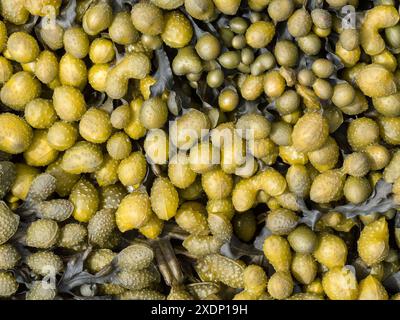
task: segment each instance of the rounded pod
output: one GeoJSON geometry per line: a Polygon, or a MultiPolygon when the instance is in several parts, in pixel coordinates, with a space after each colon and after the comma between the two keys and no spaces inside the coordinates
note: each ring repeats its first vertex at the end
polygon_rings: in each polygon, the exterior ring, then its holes
{"type": "Polygon", "coordinates": [[[83,115],[86,111],[86,103],[83,95],[78,89],[71,86],[60,86],[55,88],[53,94],[53,104],[57,114],[62,120],[71,122],[80,120],[83,115]]]}
{"type": "Polygon", "coordinates": [[[233,188],[233,181],[231,176],[220,169],[215,169],[210,171],[203,174],[202,177],[202,186],[208,198],[212,200],[221,199],[228,197],[231,193],[233,188]]]}
{"type": "Polygon", "coordinates": [[[360,41],[363,48],[366,53],[371,56],[376,55],[380,53],[385,49],[386,45],[384,40],[379,33],[381,29],[391,27],[397,24],[399,20],[399,14],[397,10],[394,6],[388,5],[378,5],[371,9],[366,11],[366,14],[360,29],[360,41]]]}
{"type": "Polygon", "coordinates": [[[328,203],[332,201],[337,201],[342,197],[343,193],[344,184],[345,180],[343,174],[337,170],[328,170],[315,177],[310,190],[310,199],[317,203],[328,203]]]}
{"type": "Polygon", "coordinates": [[[16,173],[16,177],[11,187],[11,192],[13,196],[21,200],[25,200],[28,194],[31,185],[36,176],[40,173],[38,169],[27,165],[23,163],[16,163],[15,165],[16,173]]]}
{"type": "Polygon", "coordinates": [[[40,32],[40,36],[45,44],[52,50],[55,51],[63,48],[64,44],[63,43],[64,28],[60,25],[56,23],[57,24],[46,24],[41,27],[39,31],[40,32]]]}
{"type": "Polygon", "coordinates": [[[107,144],[106,146],[108,154],[114,159],[117,160],[122,160],[126,158],[131,154],[132,148],[132,144],[130,140],[128,135],[121,131],[115,133],[107,140],[107,144]]]}
{"type": "Polygon", "coordinates": [[[88,223],[87,229],[88,233],[88,239],[91,244],[103,248],[108,246],[110,239],[113,235],[114,230],[116,227],[115,217],[114,210],[110,209],[102,209],[94,214],[91,218],[88,223]]]}
{"type": "Polygon", "coordinates": [[[392,95],[396,93],[397,91],[396,85],[393,74],[383,66],[378,64],[371,64],[364,67],[357,73],[356,78],[356,82],[362,92],[367,96],[374,98],[378,98],[392,95]]]}
{"type": "Polygon", "coordinates": [[[271,98],[279,98],[284,92],[286,87],[286,83],[284,78],[283,77],[277,70],[272,70],[274,71],[270,71],[264,75],[264,91],[267,96],[271,98]]]}
{"type": "Polygon", "coordinates": [[[12,296],[17,292],[19,285],[14,276],[11,272],[4,271],[0,271],[0,297],[4,298],[8,298],[12,296]]]}
{"type": "Polygon", "coordinates": [[[197,175],[190,167],[189,158],[184,152],[179,152],[171,158],[168,164],[168,176],[171,182],[177,187],[181,189],[185,189],[194,183],[196,179],[197,175]]]}
{"type": "Polygon", "coordinates": [[[175,217],[176,223],[184,230],[191,234],[200,235],[206,235],[209,233],[209,229],[206,216],[207,212],[205,208],[201,203],[192,201],[187,201],[180,206],[175,217]]]}
{"type": "Polygon", "coordinates": [[[265,239],[263,246],[263,250],[264,254],[268,260],[272,265],[276,271],[289,271],[292,259],[292,256],[289,244],[286,239],[280,236],[276,235],[272,235],[265,239]]]}
{"type": "Polygon", "coordinates": [[[332,101],[337,107],[342,108],[346,107],[354,101],[356,93],[354,89],[349,83],[345,82],[346,83],[340,83],[334,86],[333,96],[332,97],[332,101]]]}
{"type": "Polygon", "coordinates": [[[380,135],[383,140],[387,143],[393,145],[400,145],[400,117],[383,117],[379,118],[378,122],[380,129],[380,135]]]}
{"type": "Polygon", "coordinates": [[[369,275],[359,283],[359,295],[358,300],[388,300],[388,294],[385,288],[380,281],[373,276],[374,275],[369,275]]]}
{"type": "Polygon", "coordinates": [[[177,212],[178,207],[179,197],[177,192],[174,186],[168,178],[158,177],[153,183],[151,190],[151,206],[153,210],[160,219],[164,220],[168,220],[175,216],[177,212]]]}
{"type": "Polygon", "coordinates": [[[10,244],[2,244],[4,245],[0,245],[0,270],[9,270],[14,268],[18,263],[21,258],[20,254],[14,246],[10,244]]]}
{"type": "Polygon", "coordinates": [[[141,53],[135,53],[133,52],[128,54],[117,63],[117,65],[110,70],[107,76],[106,85],[105,91],[110,98],[115,99],[119,99],[123,97],[126,93],[128,89],[128,85],[129,79],[142,79],[149,74],[151,67],[149,58],[145,54],[141,53]]]}
{"type": "Polygon", "coordinates": [[[110,136],[112,132],[112,128],[109,114],[105,111],[98,108],[90,108],[82,117],[79,123],[79,132],[82,137],[86,140],[93,143],[103,143],[107,141],[110,136]]]}
{"type": "Polygon", "coordinates": [[[125,248],[118,253],[117,262],[119,267],[123,269],[140,270],[148,267],[154,258],[154,253],[152,249],[148,246],[143,244],[135,243],[125,248]]]}
{"type": "Polygon", "coordinates": [[[373,99],[373,104],[376,110],[381,114],[388,117],[395,117],[400,116],[400,93],[396,93],[396,94],[384,97],[376,98],[373,99]]]}
{"type": "Polygon", "coordinates": [[[88,36],[82,28],[78,27],[73,27],[68,29],[64,33],[63,38],[63,42],[65,51],[73,56],[78,59],[83,59],[89,52],[89,40],[88,36]]]}
{"type": "Polygon", "coordinates": [[[183,150],[187,150],[191,148],[198,140],[203,138],[204,136],[208,134],[210,127],[210,121],[206,114],[202,112],[195,109],[191,109],[186,113],[184,114],[170,125],[169,131],[170,135],[170,139],[173,144],[178,148],[183,150]]]}
{"type": "Polygon", "coordinates": [[[49,219],[40,219],[31,223],[28,228],[26,232],[26,244],[31,247],[42,249],[48,249],[54,246],[57,242],[59,235],[59,228],[58,223],[54,221],[49,219]]]}
{"type": "Polygon", "coordinates": [[[302,165],[293,165],[289,167],[289,168],[286,174],[286,179],[288,186],[289,190],[298,196],[302,197],[306,197],[309,193],[311,185],[311,180],[310,176],[306,167],[302,165]]]}
{"type": "Polygon", "coordinates": [[[292,294],[294,285],[293,280],[289,272],[278,271],[272,275],[268,282],[267,289],[268,287],[268,293],[274,298],[280,300],[282,300],[287,298],[292,294]]]}
{"type": "Polygon", "coordinates": [[[315,169],[316,169],[320,172],[324,172],[333,169],[337,165],[339,158],[339,147],[335,139],[329,136],[324,145],[320,148],[314,151],[308,152],[307,154],[309,161],[315,169]]]}
{"type": "Polygon", "coordinates": [[[21,118],[16,115],[9,113],[0,113],[0,127],[2,128],[0,131],[0,150],[12,154],[18,154],[23,152],[28,149],[32,141],[33,137],[33,132],[31,127],[27,124],[25,120],[21,118]]]}
{"type": "Polygon", "coordinates": [[[88,222],[93,216],[96,212],[98,208],[99,204],[99,197],[98,192],[95,186],[89,181],[85,179],[80,179],[74,186],[69,196],[69,199],[74,206],[73,215],[74,219],[80,222],[88,222]]]}
{"type": "Polygon", "coordinates": [[[137,228],[141,228],[148,222],[151,217],[153,213],[151,209],[151,202],[149,197],[146,192],[140,190],[136,190],[123,198],[115,214],[116,216],[116,221],[118,229],[123,232],[137,228]]]}
{"type": "Polygon", "coordinates": [[[256,49],[265,47],[271,42],[274,37],[275,33],[275,25],[271,22],[261,21],[257,21],[250,25],[245,34],[246,41],[249,46],[256,49]]]}
{"type": "Polygon", "coordinates": [[[113,128],[118,129],[123,129],[127,127],[131,121],[131,110],[129,105],[125,104],[114,109],[111,114],[110,119],[113,128]]]}
{"type": "Polygon", "coordinates": [[[40,96],[41,92],[41,85],[39,81],[30,73],[25,71],[20,71],[11,76],[11,77],[5,84],[1,89],[0,94],[0,98],[2,103],[14,110],[19,111],[23,111],[27,103],[40,96]]]}
{"type": "Polygon", "coordinates": [[[90,7],[85,13],[82,20],[82,26],[84,30],[87,34],[92,36],[96,35],[105,30],[111,25],[113,17],[113,13],[112,8],[107,1],[101,1],[96,4],[90,7]]]}
{"type": "Polygon", "coordinates": [[[340,238],[332,234],[326,233],[319,236],[317,245],[313,254],[317,261],[325,266],[330,269],[337,267],[342,267],[346,264],[348,250],[346,245],[344,241],[340,238]]]}
{"type": "Polygon", "coordinates": [[[370,165],[368,155],[364,153],[356,152],[351,154],[346,157],[343,163],[343,168],[344,172],[352,176],[357,177],[362,177],[366,175],[370,170],[370,165]]]}
{"type": "Polygon", "coordinates": [[[59,79],[62,85],[75,87],[80,89],[84,88],[87,82],[87,68],[83,60],[74,57],[73,55],[66,53],[61,59],[59,65],[59,79]]]}
{"type": "Polygon", "coordinates": [[[365,117],[361,117],[356,119],[350,123],[347,132],[347,139],[351,147],[356,151],[361,150],[370,145],[375,144],[379,141],[379,127],[377,123],[373,120],[365,117]]]}
{"type": "Polygon", "coordinates": [[[53,52],[46,50],[41,52],[36,61],[35,68],[35,75],[42,83],[49,84],[57,78],[59,71],[59,65],[57,57],[53,52]]]}
{"type": "Polygon", "coordinates": [[[251,114],[246,114],[239,118],[236,124],[236,129],[238,130],[238,134],[243,138],[248,140],[253,139],[257,140],[265,138],[270,134],[271,129],[271,125],[269,121],[263,116],[255,113],[249,113],[251,114]]]}
{"type": "Polygon", "coordinates": [[[153,240],[158,238],[162,232],[163,230],[164,225],[164,221],[160,219],[153,213],[149,220],[148,221],[145,225],[139,228],[139,232],[143,235],[148,239],[152,239],[153,240]]]}
{"type": "Polygon", "coordinates": [[[64,151],[72,147],[75,143],[78,138],[78,129],[72,123],[64,121],[57,121],[51,126],[47,132],[47,140],[51,147],[59,151],[64,151]]]}
{"type": "Polygon", "coordinates": [[[302,8],[297,10],[292,14],[288,20],[288,30],[290,34],[294,37],[301,37],[305,36],[311,31],[312,25],[312,19],[310,15],[306,9],[302,8]]]}
{"type": "Polygon", "coordinates": [[[7,205],[4,201],[0,201],[0,223],[1,221],[0,228],[0,245],[1,245],[7,242],[15,233],[16,232],[19,225],[20,217],[13,212],[7,205]]]}
{"type": "Polygon", "coordinates": [[[306,285],[311,283],[315,278],[317,274],[317,264],[315,260],[311,254],[296,253],[293,257],[291,268],[292,273],[294,278],[301,283],[306,285]]]}
{"type": "Polygon", "coordinates": [[[369,266],[376,264],[384,260],[388,254],[389,250],[389,234],[388,225],[385,216],[365,226],[360,235],[359,239],[357,243],[358,247],[358,252],[362,260],[369,266]]]}
{"type": "Polygon", "coordinates": [[[283,208],[274,210],[268,213],[266,220],[266,226],[273,234],[280,235],[287,235],[294,230],[297,225],[298,221],[298,217],[296,215],[293,211],[286,209],[283,208]]]}
{"type": "Polygon", "coordinates": [[[25,7],[25,0],[1,0],[0,3],[1,16],[6,20],[16,25],[22,25],[26,23],[28,21],[29,17],[29,12],[25,7]]]}
{"type": "Polygon", "coordinates": [[[149,162],[156,164],[162,165],[167,163],[169,155],[169,139],[168,135],[164,130],[160,129],[154,129],[150,130],[146,136],[144,143],[144,148],[149,162]]]}
{"type": "Polygon", "coordinates": [[[157,129],[162,127],[166,123],[168,116],[168,108],[166,102],[160,97],[153,97],[145,101],[144,100],[140,113],[140,121],[143,126],[148,129],[157,129]]]}
{"type": "Polygon", "coordinates": [[[35,38],[25,32],[13,32],[9,37],[7,43],[7,49],[12,59],[22,64],[31,62],[35,60],[39,55],[40,51],[38,44],[35,38]]]}
{"type": "Polygon", "coordinates": [[[322,285],[325,293],[329,299],[334,300],[356,300],[358,296],[359,292],[357,280],[354,274],[350,270],[345,267],[336,267],[324,274],[322,281],[322,285]]]}
{"type": "Polygon", "coordinates": [[[56,274],[62,271],[63,263],[60,257],[55,254],[51,251],[39,251],[32,254],[27,257],[27,264],[32,271],[37,275],[41,275],[41,276],[45,277],[52,274],[56,274]]]}
{"type": "Polygon", "coordinates": [[[312,112],[314,113],[308,113],[304,115],[300,118],[296,124],[293,129],[292,136],[293,146],[299,151],[304,152],[308,152],[316,150],[322,147],[326,141],[328,137],[329,133],[329,125],[326,119],[320,114],[312,112]]]}
{"type": "Polygon", "coordinates": [[[191,16],[196,19],[206,21],[212,19],[215,14],[215,9],[214,2],[211,0],[185,0],[184,3],[185,9],[189,14],[191,16]]]}
{"type": "Polygon", "coordinates": [[[92,143],[84,141],[80,141],[73,146],[64,153],[61,164],[62,169],[70,173],[77,174],[84,173],[88,173],[95,172],[101,165],[103,161],[103,155],[100,147],[92,143]]]}
{"type": "Polygon", "coordinates": [[[134,26],[137,30],[144,34],[155,35],[162,33],[164,26],[164,19],[163,12],[160,8],[153,4],[149,2],[145,1],[140,2],[135,4],[132,8],[131,15],[131,19],[134,26]]]}
{"type": "Polygon", "coordinates": [[[108,64],[94,64],[88,71],[88,81],[92,88],[100,92],[105,92],[107,83],[107,80],[108,74],[110,70],[110,65],[108,64]]]}
{"type": "Polygon", "coordinates": [[[33,166],[44,166],[48,165],[56,160],[59,154],[57,150],[52,147],[49,143],[47,139],[47,135],[48,131],[46,130],[35,130],[33,136],[32,141],[29,147],[25,150],[23,155],[25,160],[28,165],[33,166]]]}
{"type": "Polygon", "coordinates": [[[115,55],[115,51],[113,43],[111,40],[103,38],[97,38],[90,44],[89,55],[91,61],[95,64],[105,64],[110,62],[114,59],[115,55]]]}
{"type": "Polygon", "coordinates": [[[197,41],[195,47],[196,51],[200,58],[206,61],[209,61],[214,60],[218,57],[220,53],[221,45],[218,39],[213,35],[209,33],[206,33],[200,37],[197,41]]]}
{"type": "Polygon", "coordinates": [[[58,246],[64,248],[76,251],[80,251],[81,249],[85,248],[86,244],[87,234],[87,230],[86,226],[84,226],[78,223],[67,223],[61,230],[60,237],[58,242],[58,246]]]}
{"type": "Polygon", "coordinates": [[[267,280],[268,282],[267,276],[263,268],[257,265],[249,265],[244,269],[243,274],[243,281],[245,290],[257,296],[262,294],[265,290],[267,287],[267,280]]]}
{"type": "Polygon", "coordinates": [[[124,186],[132,186],[136,187],[142,182],[146,175],[147,171],[147,163],[145,157],[141,151],[134,152],[128,157],[122,160],[119,165],[117,171],[119,179],[124,186]]]}
{"type": "Polygon", "coordinates": [[[242,0],[227,0],[229,1],[223,0],[213,0],[214,3],[218,10],[223,13],[227,15],[235,15],[239,8],[241,1],[242,0]]]}
{"type": "Polygon", "coordinates": [[[297,226],[297,228],[290,232],[287,239],[291,247],[294,251],[298,253],[309,254],[313,253],[317,245],[317,237],[315,233],[311,229],[303,225],[297,226]]]}
{"type": "Polygon", "coordinates": [[[278,22],[284,21],[288,19],[290,17],[294,10],[295,6],[295,4],[293,0],[274,0],[270,1],[258,1],[268,3],[269,2],[267,10],[268,10],[268,15],[270,16],[273,21],[278,22]]]}
{"type": "Polygon", "coordinates": [[[116,14],[113,21],[108,30],[111,39],[114,42],[121,45],[127,45],[132,44],[138,41],[139,37],[139,32],[135,28],[132,22],[131,15],[127,12],[122,11],[116,14]]]}
{"type": "Polygon", "coordinates": [[[184,14],[179,11],[172,11],[165,14],[165,26],[161,35],[162,40],[171,48],[182,48],[189,44],[192,38],[193,34],[193,29],[191,24],[184,14]]]}
{"type": "Polygon", "coordinates": [[[118,174],[117,172],[119,164],[119,161],[112,158],[107,154],[104,157],[104,159],[100,168],[94,172],[94,176],[99,186],[105,186],[115,184],[118,180],[118,174]]]}

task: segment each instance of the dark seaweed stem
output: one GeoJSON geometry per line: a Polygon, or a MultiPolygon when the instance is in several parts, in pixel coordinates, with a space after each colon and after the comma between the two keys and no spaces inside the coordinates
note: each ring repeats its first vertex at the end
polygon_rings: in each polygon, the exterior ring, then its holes
{"type": "Polygon", "coordinates": [[[265,239],[269,237],[273,233],[265,226],[264,226],[259,234],[255,239],[253,243],[254,248],[261,251],[263,250],[263,245],[265,241],[265,239]]]}
{"type": "Polygon", "coordinates": [[[400,228],[400,211],[398,211],[395,217],[395,228],[400,228]]]}
{"type": "Polygon", "coordinates": [[[208,109],[212,108],[212,105],[215,104],[219,94],[219,92],[217,89],[208,87],[207,83],[204,81],[202,81],[198,83],[198,87],[196,90],[196,94],[199,98],[202,103],[204,108],[208,109]]]}
{"type": "Polygon", "coordinates": [[[158,268],[168,286],[174,286],[183,283],[184,277],[180,264],[176,256],[174,249],[171,244],[170,240],[167,238],[162,238],[157,241],[153,243],[154,250],[158,268]]]}
{"type": "MultiPolygon", "coordinates": [[[[355,205],[350,203],[345,205],[338,206],[331,209],[328,211],[342,213],[348,220],[359,216],[364,216],[376,213],[384,213],[391,209],[398,207],[394,201],[392,195],[392,184],[388,183],[381,179],[377,183],[371,196],[363,203],[355,205]]],[[[298,199],[297,203],[304,216],[300,219],[300,223],[303,223],[314,229],[318,221],[319,221],[323,214],[322,210],[309,209],[303,199],[298,199]]]]}
{"type": "Polygon", "coordinates": [[[364,202],[358,205],[348,204],[341,206],[335,207],[332,211],[340,212],[344,214],[346,218],[353,218],[357,216],[363,216],[368,215],[374,213],[384,213],[389,210],[397,207],[391,195],[393,186],[392,184],[388,183],[381,179],[377,183],[371,196],[364,202]]]}
{"type": "Polygon", "coordinates": [[[322,216],[322,212],[319,210],[312,209],[308,209],[308,208],[304,200],[305,199],[299,199],[298,198],[297,203],[303,215],[299,222],[305,224],[314,230],[318,221],[319,221],[322,216]]]}
{"type": "Polygon", "coordinates": [[[193,27],[194,32],[196,40],[198,39],[206,33],[208,33],[207,32],[200,28],[194,20],[186,11],[186,10],[181,9],[183,10],[181,10],[190,21],[193,27]]]}
{"type": "MultiPolygon", "coordinates": [[[[221,248],[221,249],[220,253],[232,259],[236,260],[241,258],[244,256],[253,257],[262,256],[263,254],[262,250],[256,249],[255,246],[241,242],[235,235],[233,235],[230,241],[225,243],[221,248]]],[[[258,239],[263,242],[265,238],[263,239],[258,239]]]]}
{"type": "Polygon", "coordinates": [[[130,7],[131,7],[139,1],[137,0],[113,0],[111,1],[110,1],[114,11],[117,12],[123,11],[130,7]]]}
{"type": "Polygon", "coordinates": [[[59,17],[57,20],[57,23],[64,28],[66,28],[71,27],[74,23],[77,15],[76,10],[77,3],[76,0],[71,0],[69,1],[68,1],[66,6],[61,10],[59,17]]]}
{"type": "Polygon", "coordinates": [[[59,292],[72,294],[72,290],[75,288],[85,284],[100,284],[109,283],[114,280],[116,275],[119,271],[117,264],[117,258],[113,259],[113,261],[97,273],[94,275],[84,270],[84,265],[87,258],[92,251],[92,247],[90,247],[81,253],[79,253],[74,256],[68,261],[66,269],[62,277],[57,286],[59,292]]]}
{"type": "Polygon", "coordinates": [[[39,17],[37,16],[32,16],[29,21],[25,24],[24,23],[23,29],[27,32],[29,33],[32,32],[32,31],[36,25],[39,19],[39,17]]]}
{"type": "Polygon", "coordinates": [[[400,272],[396,272],[388,277],[383,281],[384,286],[393,293],[398,293],[400,290],[400,272]]]}
{"type": "Polygon", "coordinates": [[[157,82],[153,85],[152,85],[150,89],[152,96],[160,96],[166,90],[171,90],[174,84],[174,80],[170,62],[168,57],[166,53],[163,48],[155,50],[155,54],[157,65],[157,70],[153,77],[157,82]]]}
{"type": "Polygon", "coordinates": [[[323,8],[324,1],[322,0],[306,0],[305,2],[304,0],[304,5],[307,9],[312,10],[316,9],[323,8]]]}

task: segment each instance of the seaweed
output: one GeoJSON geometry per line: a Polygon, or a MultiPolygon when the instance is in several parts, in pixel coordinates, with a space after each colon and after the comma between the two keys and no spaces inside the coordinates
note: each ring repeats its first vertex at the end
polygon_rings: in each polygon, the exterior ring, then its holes
{"type": "Polygon", "coordinates": [[[157,70],[153,77],[156,81],[156,83],[150,87],[150,89],[152,96],[160,96],[166,90],[171,90],[173,86],[174,82],[173,75],[170,62],[168,57],[164,49],[160,48],[155,51],[155,56],[157,64],[157,70]]]}
{"type": "Polygon", "coordinates": [[[114,0],[110,2],[112,6],[114,11],[116,12],[125,11],[127,8],[132,7],[139,1],[137,0],[114,0]]]}
{"type": "Polygon", "coordinates": [[[400,272],[397,272],[387,277],[383,282],[383,284],[387,290],[388,289],[391,292],[396,293],[400,292],[400,272]]]}
{"type": "Polygon", "coordinates": [[[66,6],[61,9],[59,17],[57,20],[57,23],[64,28],[67,28],[72,26],[73,25],[77,15],[76,10],[77,4],[76,0],[70,0],[72,1],[68,1],[66,6]]]}
{"type": "Polygon", "coordinates": [[[263,227],[261,231],[254,241],[253,244],[254,248],[255,248],[261,251],[263,250],[263,245],[265,241],[265,239],[272,235],[272,233],[266,226],[264,227],[263,227]]]}
{"type": "Polygon", "coordinates": [[[391,194],[393,185],[384,181],[382,178],[377,183],[371,196],[364,202],[360,204],[355,205],[350,203],[345,205],[338,206],[332,209],[332,211],[340,212],[347,218],[353,218],[357,216],[363,216],[368,215],[374,213],[383,213],[393,208],[396,208],[396,205],[391,194]]]}
{"type": "Polygon", "coordinates": [[[316,225],[322,216],[322,212],[320,210],[312,209],[308,209],[308,208],[303,198],[298,198],[297,202],[300,209],[303,215],[301,219],[300,218],[299,223],[303,223],[310,227],[311,229],[315,230],[316,225]]]}
{"type": "Polygon", "coordinates": [[[81,286],[85,284],[102,284],[112,282],[119,270],[117,266],[117,260],[116,258],[108,265],[94,275],[84,270],[85,262],[89,255],[92,251],[92,247],[88,247],[86,250],[77,254],[72,256],[69,260],[66,267],[65,271],[57,285],[58,292],[73,294],[73,289],[81,286]]]}
{"type": "Polygon", "coordinates": [[[241,258],[244,256],[253,257],[263,255],[263,252],[256,248],[252,245],[241,242],[234,234],[231,238],[230,242],[225,243],[221,248],[221,249],[220,253],[232,259],[236,260],[241,258]]]}

